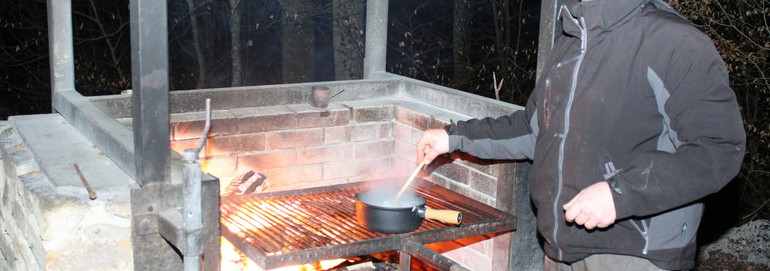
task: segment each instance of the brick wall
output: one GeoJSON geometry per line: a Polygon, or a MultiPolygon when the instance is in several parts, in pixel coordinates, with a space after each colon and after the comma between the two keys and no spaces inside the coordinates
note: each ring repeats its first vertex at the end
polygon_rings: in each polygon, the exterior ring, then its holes
{"type": "MultiPolygon", "coordinates": [[[[327,110],[319,110],[306,105],[284,105],[259,108],[225,110],[213,112],[210,136],[202,160],[203,170],[221,179],[223,189],[235,177],[249,169],[266,175],[271,190],[294,189],[408,175],[414,170],[416,157],[415,148],[423,130],[442,127],[449,122],[436,117],[418,104],[359,103],[351,102],[343,104],[331,104],[327,110]]],[[[495,206],[497,176],[500,172],[500,165],[461,154],[453,154],[440,157],[425,171],[419,176],[491,206],[495,206]]],[[[431,248],[444,253],[450,258],[466,266],[492,266],[492,236],[485,236],[435,244],[431,248]]],[[[171,115],[172,149],[180,153],[186,148],[195,148],[204,126],[204,113],[197,112],[171,115]]]]}

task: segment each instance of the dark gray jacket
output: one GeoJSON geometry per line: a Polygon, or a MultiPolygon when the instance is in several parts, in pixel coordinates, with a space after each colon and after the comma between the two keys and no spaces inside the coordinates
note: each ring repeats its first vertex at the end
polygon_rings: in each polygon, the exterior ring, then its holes
{"type": "Polygon", "coordinates": [[[557,41],[525,110],[501,117],[458,122],[457,134],[450,135],[450,149],[464,151],[479,157],[493,159],[531,159],[533,163],[531,190],[537,213],[538,230],[546,240],[545,251],[552,258],[566,262],[572,262],[600,253],[631,255],[646,258],[664,269],[688,269],[694,267],[696,234],[704,207],[696,201],[719,190],[737,174],[744,154],[745,134],[735,96],[729,85],[726,68],[710,39],[663,3],[651,3],[647,0],[597,0],[588,2],[572,1],[560,9],[564,33],[557,41]],[[583,189],[595,183],[613,178],[619,190],[613,194],[618,220],[609,228],[590,231],[566,222],[562,206],[583,189]]]}

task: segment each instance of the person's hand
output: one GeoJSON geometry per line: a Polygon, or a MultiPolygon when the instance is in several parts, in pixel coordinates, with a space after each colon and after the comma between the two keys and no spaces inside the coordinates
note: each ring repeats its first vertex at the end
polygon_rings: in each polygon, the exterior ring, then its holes
{"type": "Polygon", "coordinates": [[[565,213],[565,217],[568,222],[573,222],[579,225],[583,225],[586,229],[605,228],[613,224],[616,218],[616,211],[611,191],[609,185],[605,182],[599,182],[584,189],[569,202],[563,206],[565,213]]]}
{"type": "Polygon", "coordinates": [[[437,156],[448,152],[449,148],[449,137],[447,133],[444,129],[430,129],[425,131],[424,131],[417,145],[416,151],[417,155],[417,162],[425,162],[426,165],[431,163],[437,156]]]}

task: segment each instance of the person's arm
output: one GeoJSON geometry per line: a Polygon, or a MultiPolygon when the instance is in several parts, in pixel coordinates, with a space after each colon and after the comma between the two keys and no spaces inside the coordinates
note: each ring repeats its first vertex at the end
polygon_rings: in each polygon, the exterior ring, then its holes
{"type": "Polygon", "coordinates": [[[524,110],[517,111],[509,115],[493,118],[473,119],[465,121],[459,121],[454,132],[450,132],[449,139],[449,152],[459,150],[484,159],[532,159],[533,157],[538,128],[534,96],[532,96],[524,110]]]}
{"type": "Polygon", "coordinates": [[[698,42],[688,41],[698,46],[681,47],[675,53],[665,74],[659,74],[670,96],[665,105],[665,112],[670,120],[670,126],[681,145],[673,153],[662,151],[650,152],[635,157],[621,175],[616,178],[617,188],[622,194],[613,193],[615,207],[619,218],[631,216],[645,216],[687,204],[719,190],[731,180],[739,171],[745,151],[745,133],[741,116],[734,92],[729,85],[728,75],[724,64],[711,42],[704,36],[698,42]]]}
{"type": "Polygon", "coordinates": [[[509,115],[494,118],[472,119],[458,122],[444,129],[431,129],[424,132],[417,146],[417,161],[429,163],[439,155],[457,150],[462,151],[483,159],[532,159],[538,128],[535,110],[534,96],[532,96],[525,109],[517,111],[509,115]]]}

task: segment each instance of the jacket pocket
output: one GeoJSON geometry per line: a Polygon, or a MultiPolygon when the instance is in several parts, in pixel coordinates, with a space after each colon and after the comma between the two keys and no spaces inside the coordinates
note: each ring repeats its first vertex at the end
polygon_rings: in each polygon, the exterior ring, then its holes
{"type": "Polygon", "coordinates": [[[649,230],[649,249],[654,250],[678,248],[683,248],[695,242],[697,232],[703,212],[703,203],[696,203],[655,216],[650,219],[649,230]]]}

